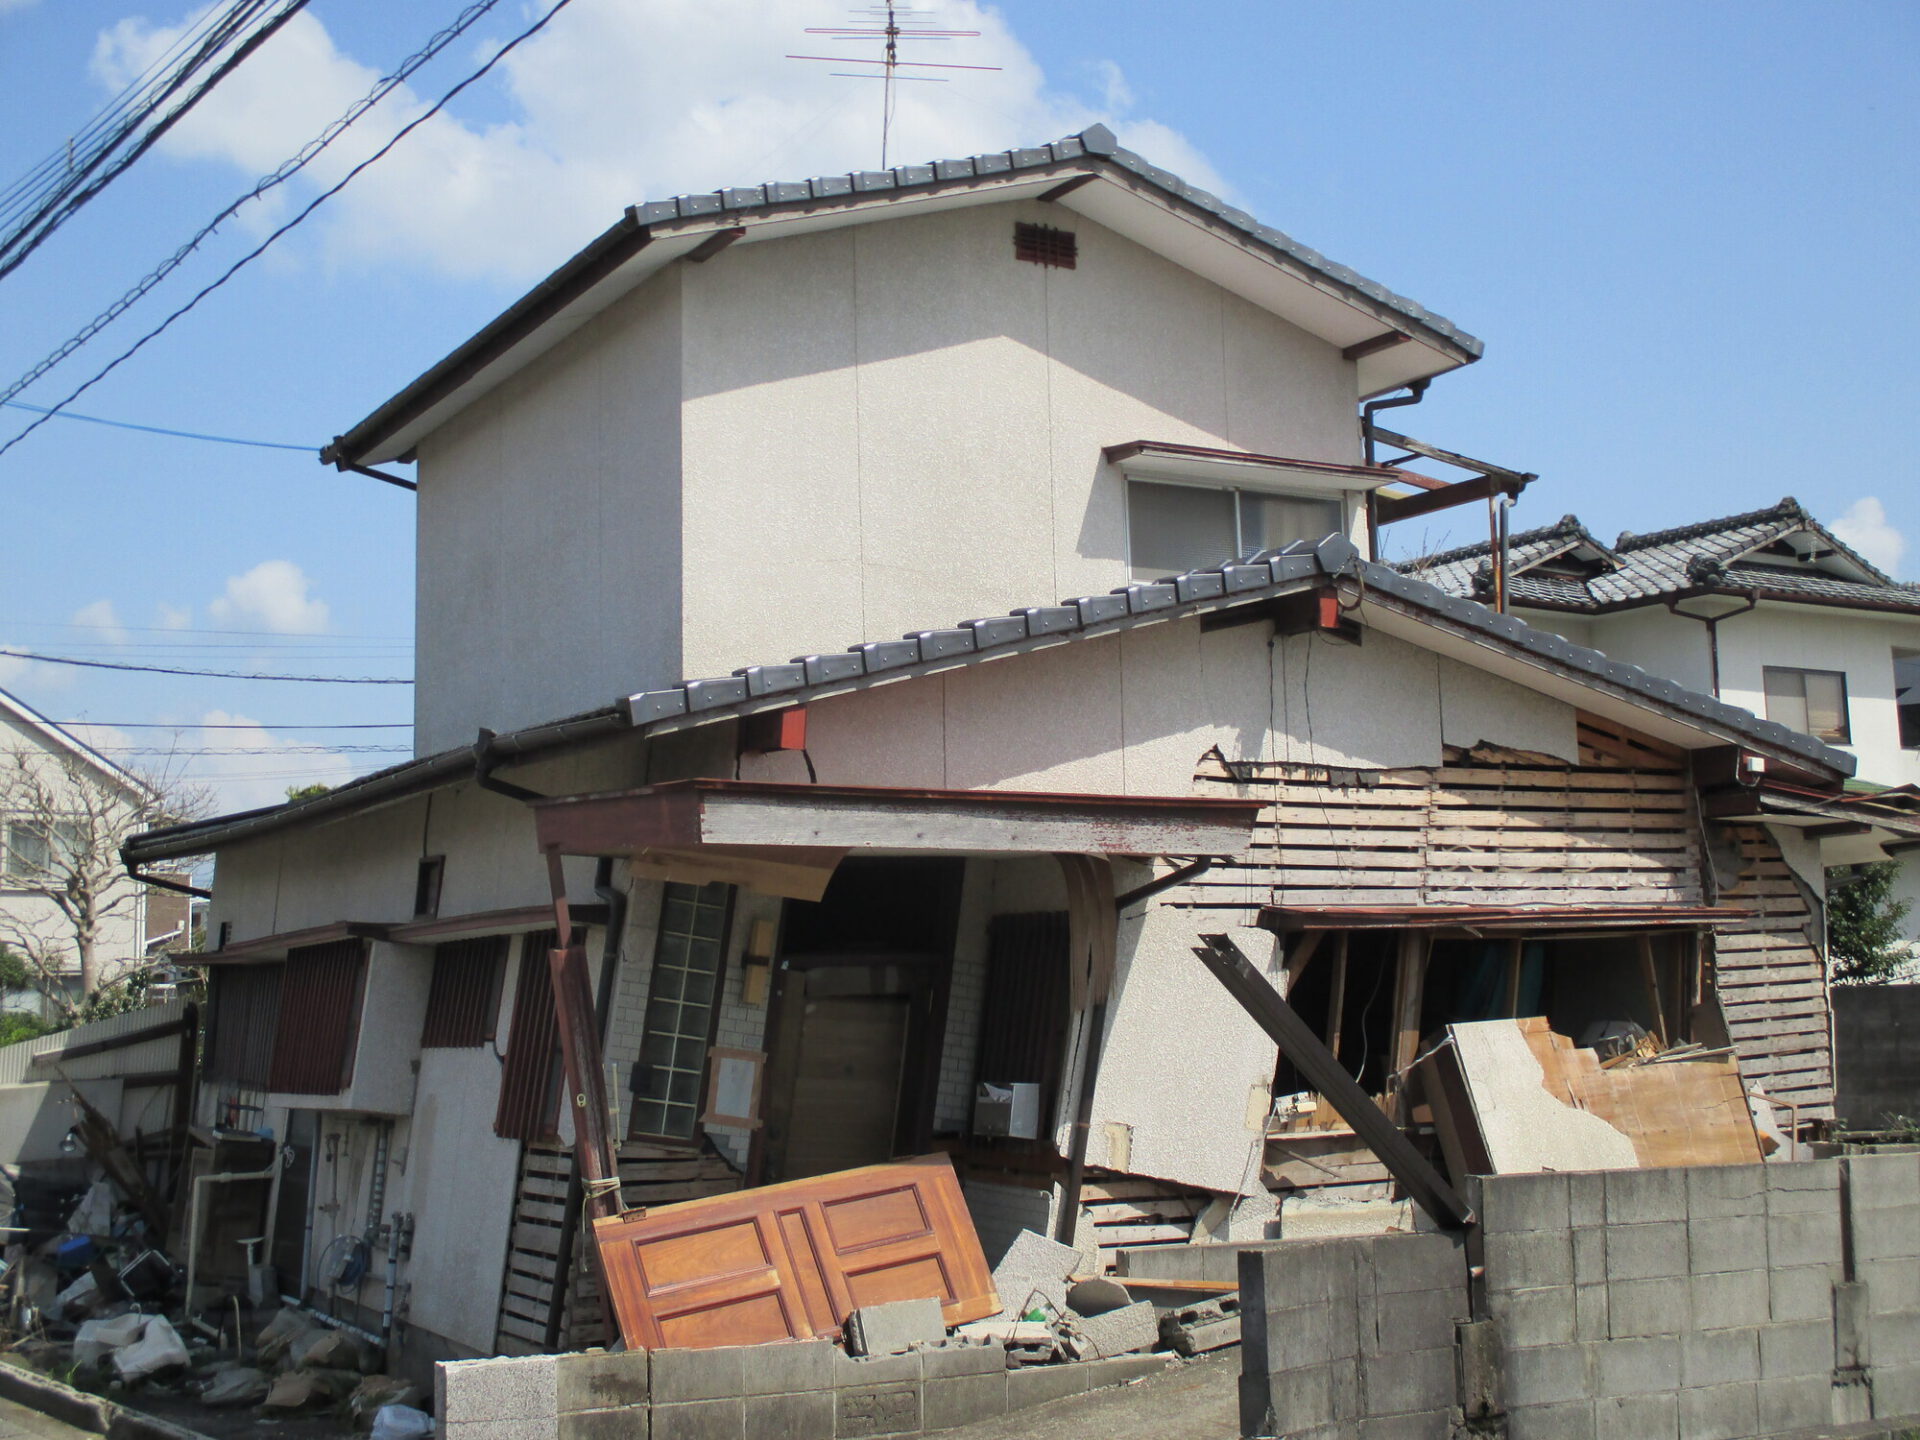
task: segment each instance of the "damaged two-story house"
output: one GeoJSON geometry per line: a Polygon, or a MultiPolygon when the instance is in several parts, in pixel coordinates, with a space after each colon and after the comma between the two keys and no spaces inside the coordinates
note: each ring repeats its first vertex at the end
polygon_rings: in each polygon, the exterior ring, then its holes
{"type": "Polygon", "coordinates": [[[1481,347],[1452,325],[1149,165],[1099,129],[1042,148],[644,204],[328,449],[343,468],[419,463],[417,758],[315,798],[139,837],[130,865],[213,852],[209,1030],[198,1118],[287,1140],[268,1246],[282,1292],[393,1335],[411,1361],[566,1346],[590,1332],[564,1281],[583,1268],[582,1209],[614,1197],[566,1148],[616,1119],[624,1203],[661,1204],[939,1149],[951,1155],[989,1258],[1025,1227],[1095,1248],[1263,1234],[1274,1218],[1267,1136],[1276,1096],[1315,1088],[1193,952],[1204,934],[1228,938],[1397,1124],[1422,1128],[1408,1076],[1426,1037],[1452,1020],[1542,1014],[1564,1035],[1612,1021],[1733,1048],[1745,1076],[1806,1122],[1831,1105],[1817,841],[1761,809],[1769,786],[1837,795],[1852,759],[1822,742],[1374,563],[1378,526],[1499,488],[1492,478],[1446,486],[1364,463],[1356,402],[1470,363],[1481,347]]]}

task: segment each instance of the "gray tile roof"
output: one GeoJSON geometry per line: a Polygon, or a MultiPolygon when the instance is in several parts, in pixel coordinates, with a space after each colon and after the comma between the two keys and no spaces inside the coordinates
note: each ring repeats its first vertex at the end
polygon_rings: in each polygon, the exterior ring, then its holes
{"type": "MultiPolygon", "coordinates": [[[[1790,496],[1772,507],[1642,535],[1625,532],[1610,547],[1600,542],[1571,514],[1548,527],[1515,535],[1509,540],[1509,584],[1513,604],[1594,613],[1720,590],[1772,599],[1920,613],[1920,587],[1895,582],[1838,539],[1790,496]],[[1752,553],[1799,532],[1814,534],[1868,577],[1852,579],[1752,553]],[[1543,573],[1535,568],[1582,544],[1602,555],[1597,572],[1585,578],[1543,573]]],[[[1400,568],[1454,595],[1485,596],[1491,587],[1490,545],[1484,542],[1403,563],[1400,568]]]]}

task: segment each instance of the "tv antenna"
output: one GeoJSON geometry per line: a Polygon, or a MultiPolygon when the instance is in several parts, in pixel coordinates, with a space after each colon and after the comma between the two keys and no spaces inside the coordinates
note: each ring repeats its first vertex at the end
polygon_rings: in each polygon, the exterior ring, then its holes
{"type": "Polygon", "coordinates": [[[841,43],[882,42],[882,54],[872,57],[857,55],[787,55],[787,59],[873,65],[880,69],[857,72],[831,72],[842,78],[882,79],[883,83],[881,170],[888,167],[890,132],[894,113],[897,81],[948,83],[946,77],[900,74],[900,69],[938,69],[976,71],[998,71],[1003,67],[905,60],[899,57],[900,41],[945,41],[980,37],[978,30],[948,30],[913,24],[901,25],[902,16],[910,20],[929,18],[932,12],[890,3],[852,9],[850,14],[869,23],[838,27],[809,27],[803,32],[841,43]]]}

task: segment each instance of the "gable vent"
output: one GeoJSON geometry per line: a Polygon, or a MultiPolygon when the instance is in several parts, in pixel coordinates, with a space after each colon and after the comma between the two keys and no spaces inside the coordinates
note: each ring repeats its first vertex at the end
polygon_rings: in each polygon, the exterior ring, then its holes
{"type": "Polygon", "coordinates": [[[1014,229],[1015,259],[1050,267],[1074,269],[1077,262],[1077,243],[1075,233],[1048,226],[1016,221],[1014,229]]]}

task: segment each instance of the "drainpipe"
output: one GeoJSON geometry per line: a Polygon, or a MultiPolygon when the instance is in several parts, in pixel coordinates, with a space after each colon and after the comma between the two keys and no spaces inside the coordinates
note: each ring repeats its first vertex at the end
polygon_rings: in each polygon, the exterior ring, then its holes
{"type": "Polygon", "coordinates": [[[1720,666],[1717,633],[1717,625],[1723,621],[1749,612],[1758,607],[1757,591],[1742,592],[1746,603],[1739,608],[1714,616],[1693,614],[1679,609],[1679,598],[1668,598],[1664,603],[1672,615],[1700,622],[1706,629],[1709,646],[1710,672],[1710,693],[1716,700],[1721,697],[1720,666]]]}
{"type": "Polygon", "coordinates": [[[1495,573],[1496,603],[1496,613],[1506,614],[1508,608],[1509,553],[1510,539],[1510,511],[1515,499],[1511,494],[1502,493],[1496,502],[1497,522],[1496,546],[1497,550],[1497,564],[1495,573]]]}
{"type": "MultiPolygon", "coordinates": [[[[1401,398],[1387,398],[1367,402],[1362,408],[1362,432],[1365,464],[1372,467],[1376,462],[1376,449],[1372,422],[1376,412],[1383,409],[1411,406],[1420,403],[1430,383],[1430,379],[1421,379],[1409,383],[1405,388],[1409,393],[1401,398]]],[[[1368,558],[1377,560],[1380,553],[1378,531],[1376,492],[1369,490],[1366,495],[1366,515],[1368,534],[1368,558]]]]}

